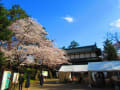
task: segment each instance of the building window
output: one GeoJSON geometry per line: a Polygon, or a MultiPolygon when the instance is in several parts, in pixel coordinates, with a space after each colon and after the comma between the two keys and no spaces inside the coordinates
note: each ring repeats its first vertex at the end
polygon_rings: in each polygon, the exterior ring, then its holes
{"type": "Polygon", "coordinates": [[[71,55],[71,59],[74,59],[75,58],[74,55],[71,55]]]}
{"type": "Polygon", "coordinates": [[[75,54],[75,58],[78,59],[79,59],[79,54],[75,54]]]}
{"type": "Polygon", "coordinates": [[[96,54],[95,53],[91,53],[91,57],[96,57],[96,54]]]}
{"type": "Polygon", "coordinates": [[[80,54],[80,58],[84,58],[84,54],[80,54]]]}
{"type": "Polygon", "coordinates": [[[71,55],[69,55],[68,58],[71,59],[71,55]]]}
{"type": "Polygon", "coordinates": [[[85,56],[87,58],[91,57],[90,56],[90,53],[86,53],[85,56]]]}

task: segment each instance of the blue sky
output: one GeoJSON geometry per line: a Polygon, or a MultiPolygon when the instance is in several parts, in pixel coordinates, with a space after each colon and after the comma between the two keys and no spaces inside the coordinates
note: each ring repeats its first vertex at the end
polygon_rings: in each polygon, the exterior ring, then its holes
{"type": "Polygon", "coordinates": [[[80,46],[92,45],[93,44],[96,42],[98,47],[102,48],[103,46],[103,41],[105,40],[107,31],[108,32],[119,32],[120,34],[120,0],[2,0],[5,7],[9,8],[14,4],[19,4],[30,16],[34,18],[41,24],[45,27],[47,32],[49,33],[48,37],[51,39],[55,40],[56,43],[59,48],[63,46],[68,46],[71,41],[74,40],[78,42],[79,42],[80,46]]]}

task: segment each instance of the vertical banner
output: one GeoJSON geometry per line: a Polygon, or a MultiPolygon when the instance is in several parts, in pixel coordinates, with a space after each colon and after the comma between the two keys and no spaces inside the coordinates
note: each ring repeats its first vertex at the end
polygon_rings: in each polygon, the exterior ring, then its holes
{"type": "Polygon", "coordinates": [[[2,81],[1,90],[4,90],[9,88],[9,84],[11,75],[11,71],[4,71],[2,81]]]}
{"type": "Polygon", "coordinates": [[[12,82],[13,84],[17,84],[18,83],[19,73],[16,73],[16,71],[13,75],[13,81],[12,82]]]}

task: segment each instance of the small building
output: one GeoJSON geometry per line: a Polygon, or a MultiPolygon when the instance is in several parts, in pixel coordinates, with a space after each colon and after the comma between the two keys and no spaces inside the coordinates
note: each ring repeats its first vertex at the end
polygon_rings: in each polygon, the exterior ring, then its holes
{"type": "Polygon", "coordinates": [[[101,50],[98,48],[97,47],[95,43],[94,45],[92,45],[80,47],[68,49],[65,49],[65,50],[67,54],[67,58],[68,57],[70,62],[74,65],[87,64],[89,63],[87,62],[97,62],[102,60],[101,57],[101,50]]]}
{"type": "Polygon", "coordinates": [[[60,72],[61,74],[60,74],[62,79],[61,80],[63,79],[64,82],[66,79],[66,77],[70,76],[72,81],[73,77],[75,78],[75,81],[77,81],[81,83],[87,84],[88,82],[88,71],[84,71],[84,69],[80,68],[82,66],[87,66],[88,64],[88,62],[97,62],[102,61],[102,57],[101,57],[102,55],[101,50],[98,48],[97,48],[96,44],[87,46],[72,48],[68,49],[64,49],[67,55],[66,55],[68,58],[70,63],[72,63],[72,65],[66,65],[65,68],[62,69],[67,69],[69,70],[65,72],[60,72]],[[75,67],[74,69],[74,66],[77,66],[77,68],[81,69],[77,71],[75,67]],[[66,74],[64,76],[63,73],[64,73],[66,74]],[[65,77],[64,79],[62,78],[65,77]],[[80,67],[78,67],[79,65],[80,67]]]}

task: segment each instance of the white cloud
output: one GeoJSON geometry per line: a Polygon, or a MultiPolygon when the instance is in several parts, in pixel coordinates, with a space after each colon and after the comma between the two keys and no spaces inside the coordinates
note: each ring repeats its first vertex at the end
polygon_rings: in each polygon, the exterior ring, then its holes
{"type": "Polygon", "coordinates": [[[63,19],[70,23],[71,23],[75,20],[71,17],[69,15],[68,17],[64,17],[63,19]]]}
{"type": "Polygon", "coordinates": [[[120,28],[120,18],[116,20],[111,23],[110,22],[110,26],[112,26],[112,28],[120,28]]]}

